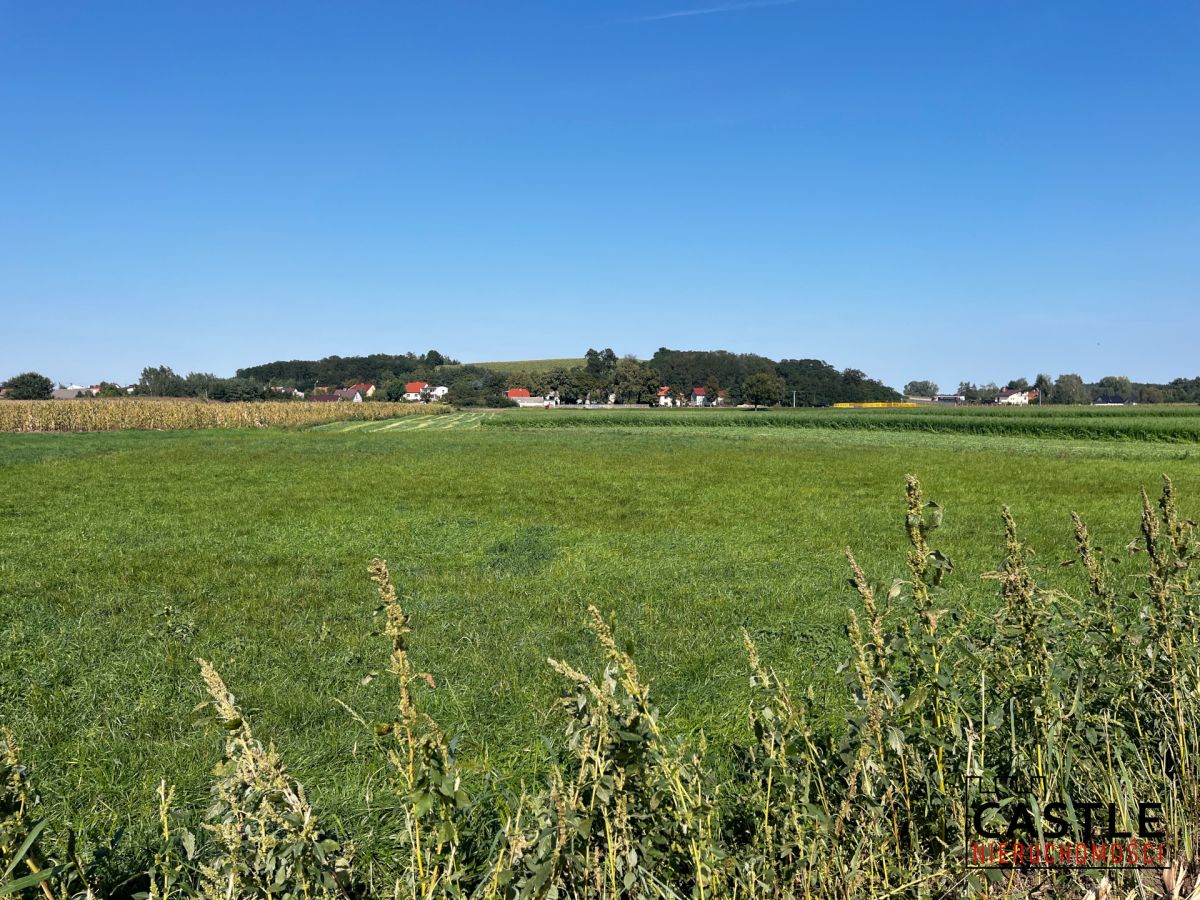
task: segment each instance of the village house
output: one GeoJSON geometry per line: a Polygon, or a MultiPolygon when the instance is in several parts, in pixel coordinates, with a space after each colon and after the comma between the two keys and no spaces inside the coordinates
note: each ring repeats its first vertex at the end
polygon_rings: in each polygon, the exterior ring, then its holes
{"type": "Polygon", "coordinates": [[[51,394],[52,399],[73,399],[85,396],[91,396],[91,388],[76,384],[72,384],[65,387],[54,390],[51,394]]]}
{"type": "Polygon", "coordinates": [[[539,396],[532,396],[529,390],[524,388],[510,388],[506,393],[507,398],[517,403],[517,405],[523,408],[542,407],[547,405],[546,398],[539,396]]]}
{"type": "Polygon", "coordinates": [[[664,386],[659,389],[657,396],[657,405],[661,407],[675,407],[681,405],[680,398],[672,392],[670,387],[664,386]]]}
{"type": "Polygon", "coordinates": [[[422,381],[406,382],[403,399],[407,402],[419,402],[423,400],[425,393],[429,387],[429,383],[422,381]]]}
{"type": "Polygon", "coordinates": [[[443,402],[449,392],[449,388],[443,385],[430,388],[428,391],[428,396],[432,402],[443,402]]]}
{"type": "Polygon", "coordinates": [[[690,405],[697,407],[704,407],[722,405],[726,402],[727,395],[725,390],[719,390],[716,398],[709,397],[709,393],[706,388],[701,387],[697,387],[692,390],[690,397],[690,405]]]}
{"type": "Polygon", "coordinates": [[[1008,388],[1003,388],[997,395],[996,402],[1003,405],[1022,406],[1027,406],[1033,403],[1037,403],[1039,394],[1038,389],[1016,390],[1008,388]]]}
{"type": "Polygon", "coordinates": [[[373,397],[376,391],[376,385],[368,383],[361,383],[352,385],[350,389],[357,391],[361,394],[364,400],[373,397]]]}

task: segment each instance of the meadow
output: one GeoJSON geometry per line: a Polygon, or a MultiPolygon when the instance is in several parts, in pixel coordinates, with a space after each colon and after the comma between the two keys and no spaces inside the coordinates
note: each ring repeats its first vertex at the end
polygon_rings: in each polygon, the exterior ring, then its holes
{"type": "Polygon", "coordinates": [[[717,769],[734,765],[726,749],[749,741],[751,690],[741,628],[782,679],[811,690],[813,716],[827,724],[845,720],[849,702],[837,666],[850,653],[845,616],[859,601],[847,584],[846,547],[883,586],[905,575],[904,483],[913,472],[946,513],[938,545],[969,578],[949,583],[940,603],[988,614],[1002,601],[976,574],[996,570],[1005,551],[1001,504],[1012,507],[1038,577],[1082,598],[1088,574],[1075,565],[1070,511],[1079,511],[1121,577],[1132,577],[1134,563],[1122,550],[1138,535],[1141,485],[1156,492],[1164,472],[1172,475],[1184,514],[1200,511],[1200,457],[1186,439],[1200,428],[1195,410],[1086,411],[1025,410],[985,417],[956,409],[911,415],[831,411],[617,413],[542,411],[335,424],[313,429],[0,435],[0,722],[12,728],[37,779],[45,810],[97,844],[115,840],[110,865],[119,872],[145,863],[152,850],[159,780],[177,785],[177,803],[203,808],[224,731],[194,707],[205,697],[194,658],[213,662],[263,737],[277,743],[325,821],[354,836],[360,860],[379,860],[394,844],[376,797],[383,777],[367,723],[389,721],[397,697],[384,672],[389,651],[366,566],[383,557],[416,629],[412,664],[435,679],[424,708],[452,734],[466,775],[513,789],[543,781],[562,750],[561,677],[545,663],[549,656],[593,672],[598,656],[586,608],[599,607],[637,663],[672,734],[706,741],[717,769]]]}

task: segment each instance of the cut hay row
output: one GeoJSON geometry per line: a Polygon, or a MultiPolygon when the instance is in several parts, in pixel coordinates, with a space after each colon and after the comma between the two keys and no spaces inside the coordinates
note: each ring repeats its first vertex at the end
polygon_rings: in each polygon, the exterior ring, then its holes
{"type": "Polygon", "coordinates": [[[490,414],[476,412],[472,413],[460,412],[438,416],[434,418],[421,418],[410,416],[398,419],[388,419],[368,422],[334,423],[319,425],[313,430],[342,433],[356,431],[375,433],[420,430],[458,430],[481,427],[483,422],[490,414]]]}
{"type": "Polygon", "coordinates": [[[185,399],[146,398],[34,401],[0,401],[0,432],[84,432],[130,430],[171,430],[184,429],[300,427],[329,422],[391,420],[401,417],[424,420],[449,412],[448,406],[395,403],[343,403],[263,402],[222,403],[185,399]]]}

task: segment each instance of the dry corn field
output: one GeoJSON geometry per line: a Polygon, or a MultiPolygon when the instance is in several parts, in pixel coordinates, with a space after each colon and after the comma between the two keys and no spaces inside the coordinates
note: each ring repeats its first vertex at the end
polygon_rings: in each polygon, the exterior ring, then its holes
{"type": "Polygon", "coordinates": [[[418,415],[434,415],[450,411],[448,406],[381,402],[360,403],[256,402],[220,403],[186,399],[147,398],[123,398],[0,402],[0,432],[85,432],[131,430],[172,430],[189,429],[299,427],[338,421],[370,421],[418,415]]]}

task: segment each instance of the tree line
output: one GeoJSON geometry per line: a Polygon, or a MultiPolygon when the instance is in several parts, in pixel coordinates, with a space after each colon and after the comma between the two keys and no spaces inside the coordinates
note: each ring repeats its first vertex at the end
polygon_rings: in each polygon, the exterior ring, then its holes
{"type": "MultiPolygon", "coordinates": [[[[589,349],[579,365],[542,370],[502,371],[479,365],[464,365],[434,349],[424,353],[279,361],[238,369],[233,379],[197,372],[181,375],[168,366],[144,367],[134,391],[135,395],[233,401],[289,398],[292,391],[311,392],[318,388],[338,388],[360,383],[376,384],[373,400],[396,401],[404,399],[409,382],[420,381],[448,386],[447,401],[457,406],[493,407],[511,405],[506,392],[512,388],[526,388],[535,396],[556,396],[561,403],[612,402],[623,404],[655,404],[663,387],[677,402],[687,402],[696,387],[730,405],[745,403],[767,406],[783,402],[812,407],[839,402],[900,400],[899,393],[857,369],[838,370],[824,361],[789,359],[777,361],[758,355],[723,351],[689,351],[660,348],[648,361],[618,354],[611,348],[589,349]]],[[[30,390],[20,389],[20,396],[48,397],[53,384],[46,378],[30,390]]]]}
{"type": "Polygon", "coordinates": [[[407,378],[421,374],[432,375],[439,366],[458,364],[435,349],[419,355],[411,352],[399,355],[383,354],[349,357],[331,356],[318,360],[300,360],[278,361],[236,370],[236,377],[272,386],[281,386],[305,391],[320,386],[347,386],[357,383],[370,383],[378,385],[407,378]]]}
{"type": "MultiPolygon", "coordinates": [[[[838,370],[822,360],[773,359],[754,354],[740,354],[722,350],[705,351],[675,350],[662,347],[648,360],[640,360],[631,355],[619,356],[610,348],[587,350],[582,365],[539,371],[515,371],[502,376],[507,387],[526,387],[535,395],[555,395],[561,403],[606,402],[610,399],[619,404],[656,404],[661,389],[666,388],[668,396],[680,402],[688,402],[694,389],[702,387],[709,398],[721,398],[728,405],[749,404],[767,406],[781,403],[814,406],[842,402],[897,401],[902,395],[857,369],[838,370]]],[[[464,391],[484,370],[466,366],[462,377],[448,382],[450,400],[457,405],[470,405],[464,391]]]]}
{"type": "MultiPolygon", "coordinates": [[[[966,381],[960,382],[955,393],[971,403],[993,403],[1002,390],[1021,391],[1037,389],[1040,403],[1071,405],[1089,404],[1099,400],[1148,404],[1161,403],[1200,403],[1200,378],[1177,378],[1163,384],[1131,381],[1127,376],[1108,375],[1095,382],[1085,382],[1080,375],[1073,373],[1060,374],[1056,379],[1042,372],[1032,383],[1024,377],[1011,380],[1003,387],[993,383],[979,385],[966,381]]],[[[937,383],[927,380],[916,380],[906,384],[903,391],[906,396],[931,397],[940,394],[937,383]]]]}
{"type": "MultiPolygon", "coordinates": [[[[579,364],[553,368],[504,371],[479,365],[464,365],[438,351],[279,361],[238,369],[232,379],[195,371],[182,376],[168,366],[145,367],[133,392],[142,396],[187,397],[219,401],[291,399],[293,390],[309,394],[318,388],[333,389],[366,382],[376,385],[373,400],[402,401],[410,382],[421,381],[448,387],[447,401],[457,406],[492,407],[511,405],[505,393],[511,388],[526,388],[535,396],[556,396],[562,403],[613,402],[624,404],[656,404],[663,387],[676,402],[687,403],[696,387],[727,404],[822,406],[840,402],[881,402],[901,400],[904,395],[855,367],[840,370],[820,359],[773,359],[761,355],[720,350],[679,350],[660,347],[649,360],[619,355],[611,348],[589,349],[579,364]]],[[[1108,376],[1089,384],[1077,374],[1067,373],[1054,378],[1040,373],[1032,384],[1026,378],[1014,378],[1004,386],[1011,390],[1038,389],[1041,403],[1088,404],[1102,397],[1142,403],[1181,402],[1200,403],[1200,378],[1178,378],[1166,384],[1133,382],[1126,376],[1108,376]]],[[[55,385],[48,377],[32,372],[12,377],[3,386],[11,399],[48,399],[55,385]]],[[[955,391],[971,403],[992,403],[1004,388],[994,383],[979,385],[964,380],[955,391]]],[[[932,396],[940,393],[938,384],[923,379],[905,384],[904,396],[932,396]]],[[[124,396],[128,391],[117,384],[101,384],[100,396],[124,396]]]]}

